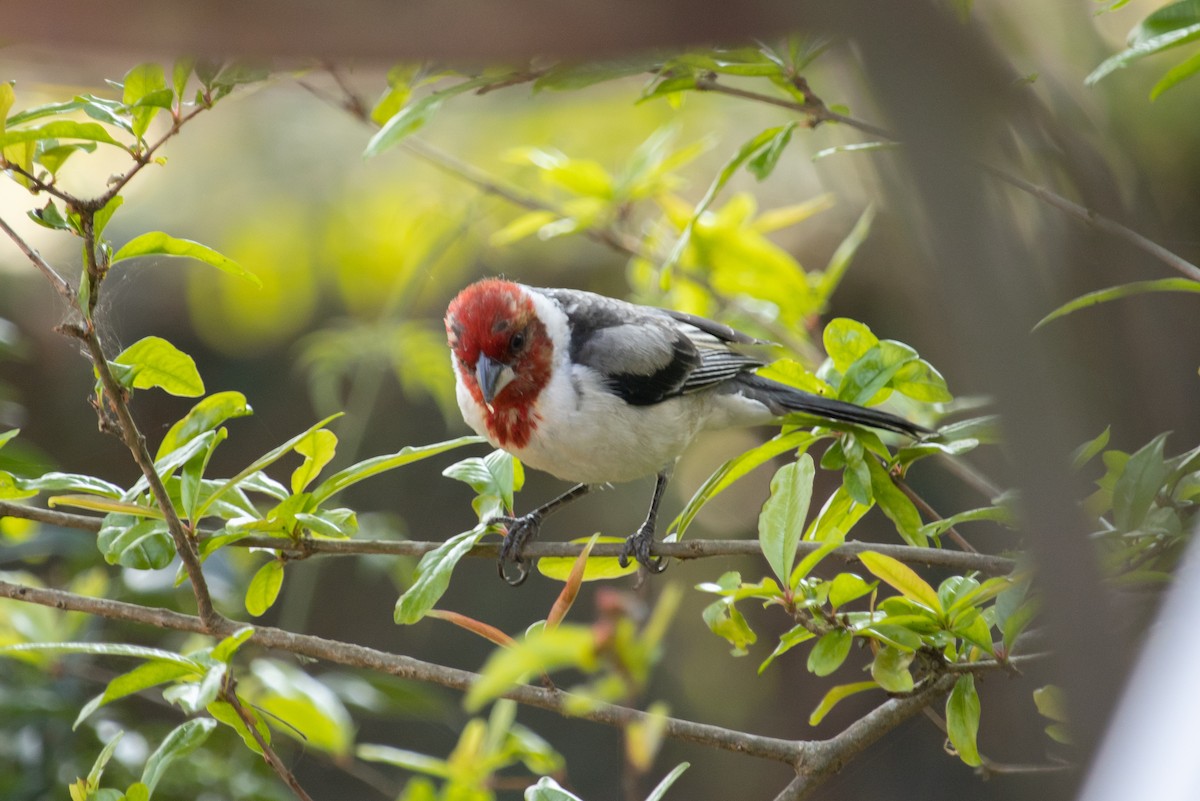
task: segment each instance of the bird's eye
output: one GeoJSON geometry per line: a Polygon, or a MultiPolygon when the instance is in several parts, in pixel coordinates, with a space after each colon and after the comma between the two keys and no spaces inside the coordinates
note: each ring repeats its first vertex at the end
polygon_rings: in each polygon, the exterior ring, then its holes
{"type": "Polygon", "coordinates": [[[518,331],[510,338],[510,349],[515,352],[520,350],[524,347],[526,338],[524,331],[518,331]]]}

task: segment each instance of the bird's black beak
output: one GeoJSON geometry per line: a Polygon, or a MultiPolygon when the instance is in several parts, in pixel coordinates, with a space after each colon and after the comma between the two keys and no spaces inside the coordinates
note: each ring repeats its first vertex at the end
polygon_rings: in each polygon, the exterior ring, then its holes
{"type": "Polygon", "coordinates": [[[477,380],[485,405],[491,410],[493,400],[497,394],[515,378],[514,372],[510,366],[492,359],[485,354],[481,353],[478,358],[475,370],[477,380]]]}

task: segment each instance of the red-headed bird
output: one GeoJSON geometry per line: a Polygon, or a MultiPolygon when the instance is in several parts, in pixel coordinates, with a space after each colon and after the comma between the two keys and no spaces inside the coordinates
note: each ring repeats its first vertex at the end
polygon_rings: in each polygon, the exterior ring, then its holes
{"type": "Polygon", "coordinates": [[[653,573],[663,570],[662,558],[651,558],[657,510],[676,459],[702,430],[774,423],[789,412],[917,436],[928,431],[900,417],[795,389],[754,374],[763,362],[738,350],[737,346],[768,344],[719,323],[676,311],[638,305],[584,291],[536,288],[500,279],[485,279],[463,289],[449,305],[445,322],[456,378],[456,397],[465,420],[477,433],[530,466],[578,485],[527,515],[493,519],[507,528],[500,555],[500,575],[514,586],[528,575],[520,551],[536,535],[545,516],[598,485],[658,476],[645,522],[626,540],[620,560],[626,566],[630,555],[653,573]],[[504,570],[508,560],[517,563],[519,574],[511,579],[504,570]]]}

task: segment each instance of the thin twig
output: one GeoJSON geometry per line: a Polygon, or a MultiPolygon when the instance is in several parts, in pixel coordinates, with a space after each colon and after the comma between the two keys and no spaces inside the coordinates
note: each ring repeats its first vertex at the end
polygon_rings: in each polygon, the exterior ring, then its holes
{"type": "MultiPolygon", "coordinates": [[[[979,163],[980,169],[998,179],[1007,183],[1060,210],[1079,221],[1122,239],[1157,259],[1191,280],[1200,281],[1200,268],[1177,254],[1130,228],[1093,210],[1073,202],[1049,189],[1034,184],[1008,172],[987,164],[979,163]]],[[[719,93],[789,109],[805,116],[809,127],[815,127],[822,122],[837,122],[882,139],[897,141],[897,137],[881,127],[829,110],[823,103],[809,95],[809,102],[803,103],[728,86],[717,82],[714,76],[706,76],[704,80],[697,80],[697,89],[719,93]]]]}
{"type": "MultiPolygon", "coordinates": [[[[893,475],[892,479],[894,484],[923,512],[934,521],[940,521],[945,519],[921,496],[906,482],[902,478],[893,475]]],[[[950,526],[943,532],[965,552],[978,553],[977,549],[966,540],[954,527],[950,526]]]]}
{"type": "Polygon", "coordinates": [[[242,704],[236,693],[236,682],[230,674],[222,691],[221,696],[235,711],[257,743],[266,762],[301,801],[314,801],[299,783],[295,776],[282,761],[266,739],[258,729],[258,722],[242,704]]]}
{"type": "Polygon", "coordinates": [[[0,217],[0,228],[17,246],[35,266],[47,279],[53,287],[69,306],[82,315],[83,313],[79,306],[75,291],[69,282],[65,279],[34,249],[0,217]]]}

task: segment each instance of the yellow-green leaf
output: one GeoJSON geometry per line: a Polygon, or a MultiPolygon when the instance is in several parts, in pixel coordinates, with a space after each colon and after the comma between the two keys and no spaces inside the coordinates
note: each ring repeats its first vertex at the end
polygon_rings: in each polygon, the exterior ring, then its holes
{"type": "Polygon", "coordinates": [[[817,726],[838,702],[852,695],[880,687],[873,681],[860,682],[835,686],[828,691],[811,714],[809,720],[810,726],[817,726]]]}
{"type": "Polygon", "coordinates": [[[936,591],[914,571],[906,565],[890,556],[871,551],[864,551],[859,556],[860,561],[871,573],[898,591],[905,597],[940,614],[942,610],[936,591]]]}
{"type": "Polygon", "coordinates": [[[274,604],[280,592],[284,575],[284,566],[282,562],[277,560],[273,560],[263,565],[256,573],[252,579],[246,591],[245,604],[247,611],[254,616],[261,616],[274,604]]]}
{"type": "Polygon", "coordinates": [[[136,389],[159,387],[170,394],[186,397],[197,397],[204,394],[204,385],[193,359],[166,340],[155,336],[149,336],[133,344],[114,359],[115,363],[130,367],[129,385],[136,389]]]}
{"type": "Polygon", "coordinates": [[[334,456],[338,439],[335,434],[327,429],[318,429],[311,432],[296,444],[295,451],[304,457],[304,461],[291,475],[291,485],[293,493],[300,493],[310,484],[334,456]]]}
{"type": "MultiPolygon", "coordinates": [[[[618,578],[633,574],[639,567],[633,562],[623,569],[616,557],[593,557],[588,559],[583,573],[582,582],[618,578]]],[[[537,569],[543,575],[554,580],[567,581],[576,560],[572,557],[541,557],[537,563],[537,569]]],[[[623,542],[624,538],[607,536],[595,537],[596,543],[616,543],[623,542]]],[[[570,541],[574,543],[588,543],[592,538],[577,538],[570,541]]]]}
{"type": "Polygon", "coordinates": [[[203,262],[232,275],[245,279],[256,286],[261,287],[263,283],[256,275],[233,260],[206,246],[190,240],[174,238],[162,232],[150,232],[139,236],[127,243],[114,254],[109,264],[113,265],[124,260],[141,256],[156,255],[187,257],[203,262]]]}
{"type": "Polygon", "coordinates": [[[946,703],[946,716],[948,736],[960,759],[967,765],[974,767],[981,765],[981,759],[976,742],[980,719],[980,703],[975,687],[973,674],[965,674],[958,679],[946,703]]]}

